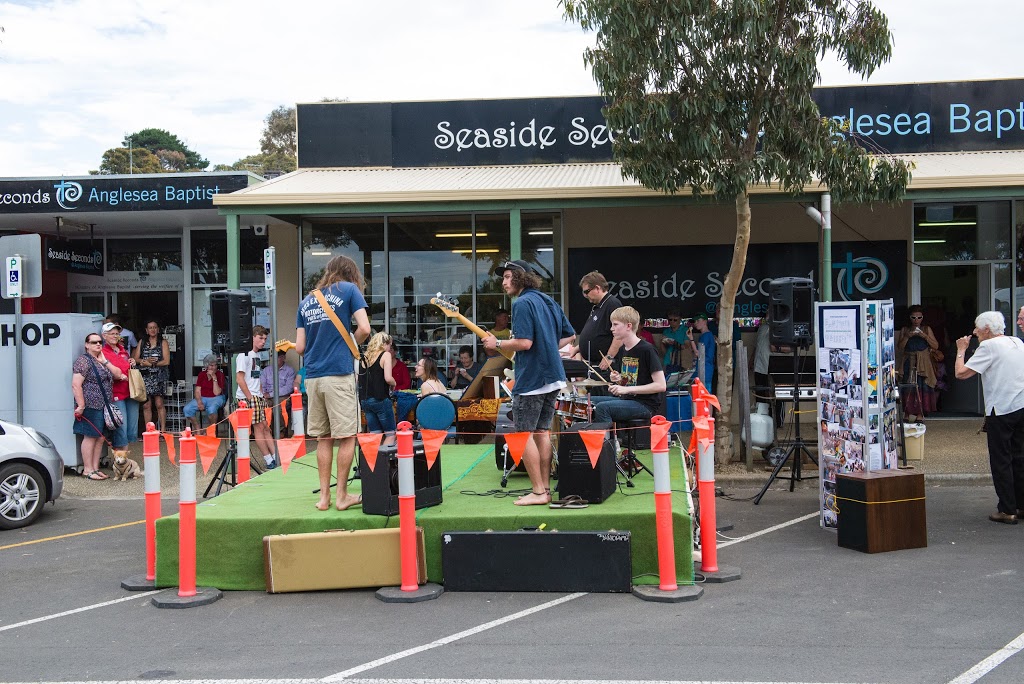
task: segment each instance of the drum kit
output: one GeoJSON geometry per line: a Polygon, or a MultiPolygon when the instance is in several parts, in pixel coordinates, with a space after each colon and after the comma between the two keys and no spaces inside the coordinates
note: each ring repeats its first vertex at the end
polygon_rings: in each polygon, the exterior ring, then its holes
{"type": "Polygon", "coordinates": [[[587,387],[608,386],[609,382],[598,379],[581,379],[573,381],[569,381],[572,391],[560,393],[556,399],[556,415],[561,417],[566,426],[579,422],[592,422],[593,407],[587,387]]]}

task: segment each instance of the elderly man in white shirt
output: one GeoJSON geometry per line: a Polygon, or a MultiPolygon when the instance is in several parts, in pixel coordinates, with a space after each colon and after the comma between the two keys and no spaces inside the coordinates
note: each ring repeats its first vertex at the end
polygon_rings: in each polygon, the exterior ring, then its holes
{"type": "Polygon", "coordinates": [[[974,335],[979,339],[979,346],[969,361],[964,360],[971,336],[958,338],[955,377],[962,380],[980,373],[985,396],[986,429],[992,477],[998,499],[997,512],[988,517],[994,522],[1015,524],[1024,513],[1024,414],[1024,342],[1013,336],[1004,335],[1006,321],[999,311],[987,311],[976,317],[974,335]]]}

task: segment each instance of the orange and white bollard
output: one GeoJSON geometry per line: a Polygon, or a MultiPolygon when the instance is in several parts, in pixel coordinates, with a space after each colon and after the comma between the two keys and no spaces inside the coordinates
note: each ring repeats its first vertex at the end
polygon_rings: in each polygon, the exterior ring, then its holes
{"type": "Polygon", "coordinates": [[[714,418],[707,418],[709,440],[706,447],[699,438],[697,446],[698,452],[698,491],[701,515],[700,525],[702,572],[714,572],[718,571],[717,562],[717,538],[714,472],[714,418]]]}
{"type": "Polygon", "coordinates": [[[153,596],[152,603],[158,608],[181,608],[210,604],[223,596],[219,589],[208,587],[196,588],[196,509],[197,505],[196,486],[196,439],[192,436],[190,428],[186,428],[179,442],[179,524],[178,537],[179,543],[178,556],[179,572],[178,591],[176,596],[153,596]]]}
{"type": "Polygon", "coordinates": [[[236,418],[238,427],[236,437],[237,482],[241,483],[249,480],[251,476],[250,456],[251,454],[250,433],[252,418],[252,411],[245,400],[241,400],[236,411],[236,418]]]}
{"type": "Polygon", "coordinates": [[[414,450],[412,426],[407,420],[397,424],[397,442],[399,521],[399,533],[401,576],[401,587],[384,587],[376,593],[377,598],[385,602],[406,603],[436,599],[444,590],[437,584],[419,584],[417,554],[417,533],[415,515],[415,489],[414,450]]]}
{"type": "Polygon", "coordinates": [[[180,461],[179,470],[179,582],[178,597],[190,597],[196,595],[196,507],[197,503],[196,490],[196,439],[192,436],[190,428],[186,428],[179,442],[180,461]]]}
{"type": "MultiPolygon", "coordinates": [[[[678,588],[676,575],[673,522],[672,517],[671,482],[668,447],[668,432],[666,431],[652,447],[654,480],[654,489],[659,570],[659,588],[664,591],[673,591],[678,588]]],[[[652,424],[663,424],[668,421],[661,415],[653,417],[652,424]]]]}
{"type": "Polygon", "coordinates": [[[294,437],[305,436],[304,427],[304,416],[302,398],[301,393],[296,391],[291,394],[292,433],[294,437]]]}
{"type": "Polygon", "coordinates": [[[121,585],[125,590],[138,591],[155,588],[156,568],[156,522],[161,516],[160,451],[160,435],[153,422],[148,422],[143,437],[144,496],[145,520],[146,576],[135,576],[122,581],[121,585]]]}

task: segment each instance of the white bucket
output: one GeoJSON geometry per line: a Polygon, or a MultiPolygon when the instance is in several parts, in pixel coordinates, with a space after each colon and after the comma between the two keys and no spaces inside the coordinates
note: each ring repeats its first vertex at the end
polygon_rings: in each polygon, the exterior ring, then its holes
{"type": "Polygon", "coordinates": [[[907,460],[923,460],[924,452],[924,437],[926,430],[926,425],[919,423],[913,424],[903,424],[905,439],[906,456],[907,460]]]}

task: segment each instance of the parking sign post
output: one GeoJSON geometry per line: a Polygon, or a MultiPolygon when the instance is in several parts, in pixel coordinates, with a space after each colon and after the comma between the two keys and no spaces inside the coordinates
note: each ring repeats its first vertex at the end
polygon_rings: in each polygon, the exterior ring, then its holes
{"type": "Polygon", "coordinates": [[[41,293],[41,239],[39,234],[20,234],[0,237],[0,258],[3,258],[3,278],[0,293],[4,299],[14,299],[15,311],[14,340],[16,373],[15,380],[17,423],[24,424],[23,407],[22,372],[23,355],[22,350],[22,299],[39,297],[41,293]]]}
{"type": "Polygon", "coordinates": [[[275,455],[281,429],[280,420],[281,405],[276,347],[277,336],[276,295],[276,256],[274,247],[269,247],[264,250],[264,263],[265,289],[267,290],[270,309],[271,335],[273,341],[268,350],[269,362],[268,369],[272,369],[273,375],[273,397],[272,426],[275,442],[275,455]]]}

